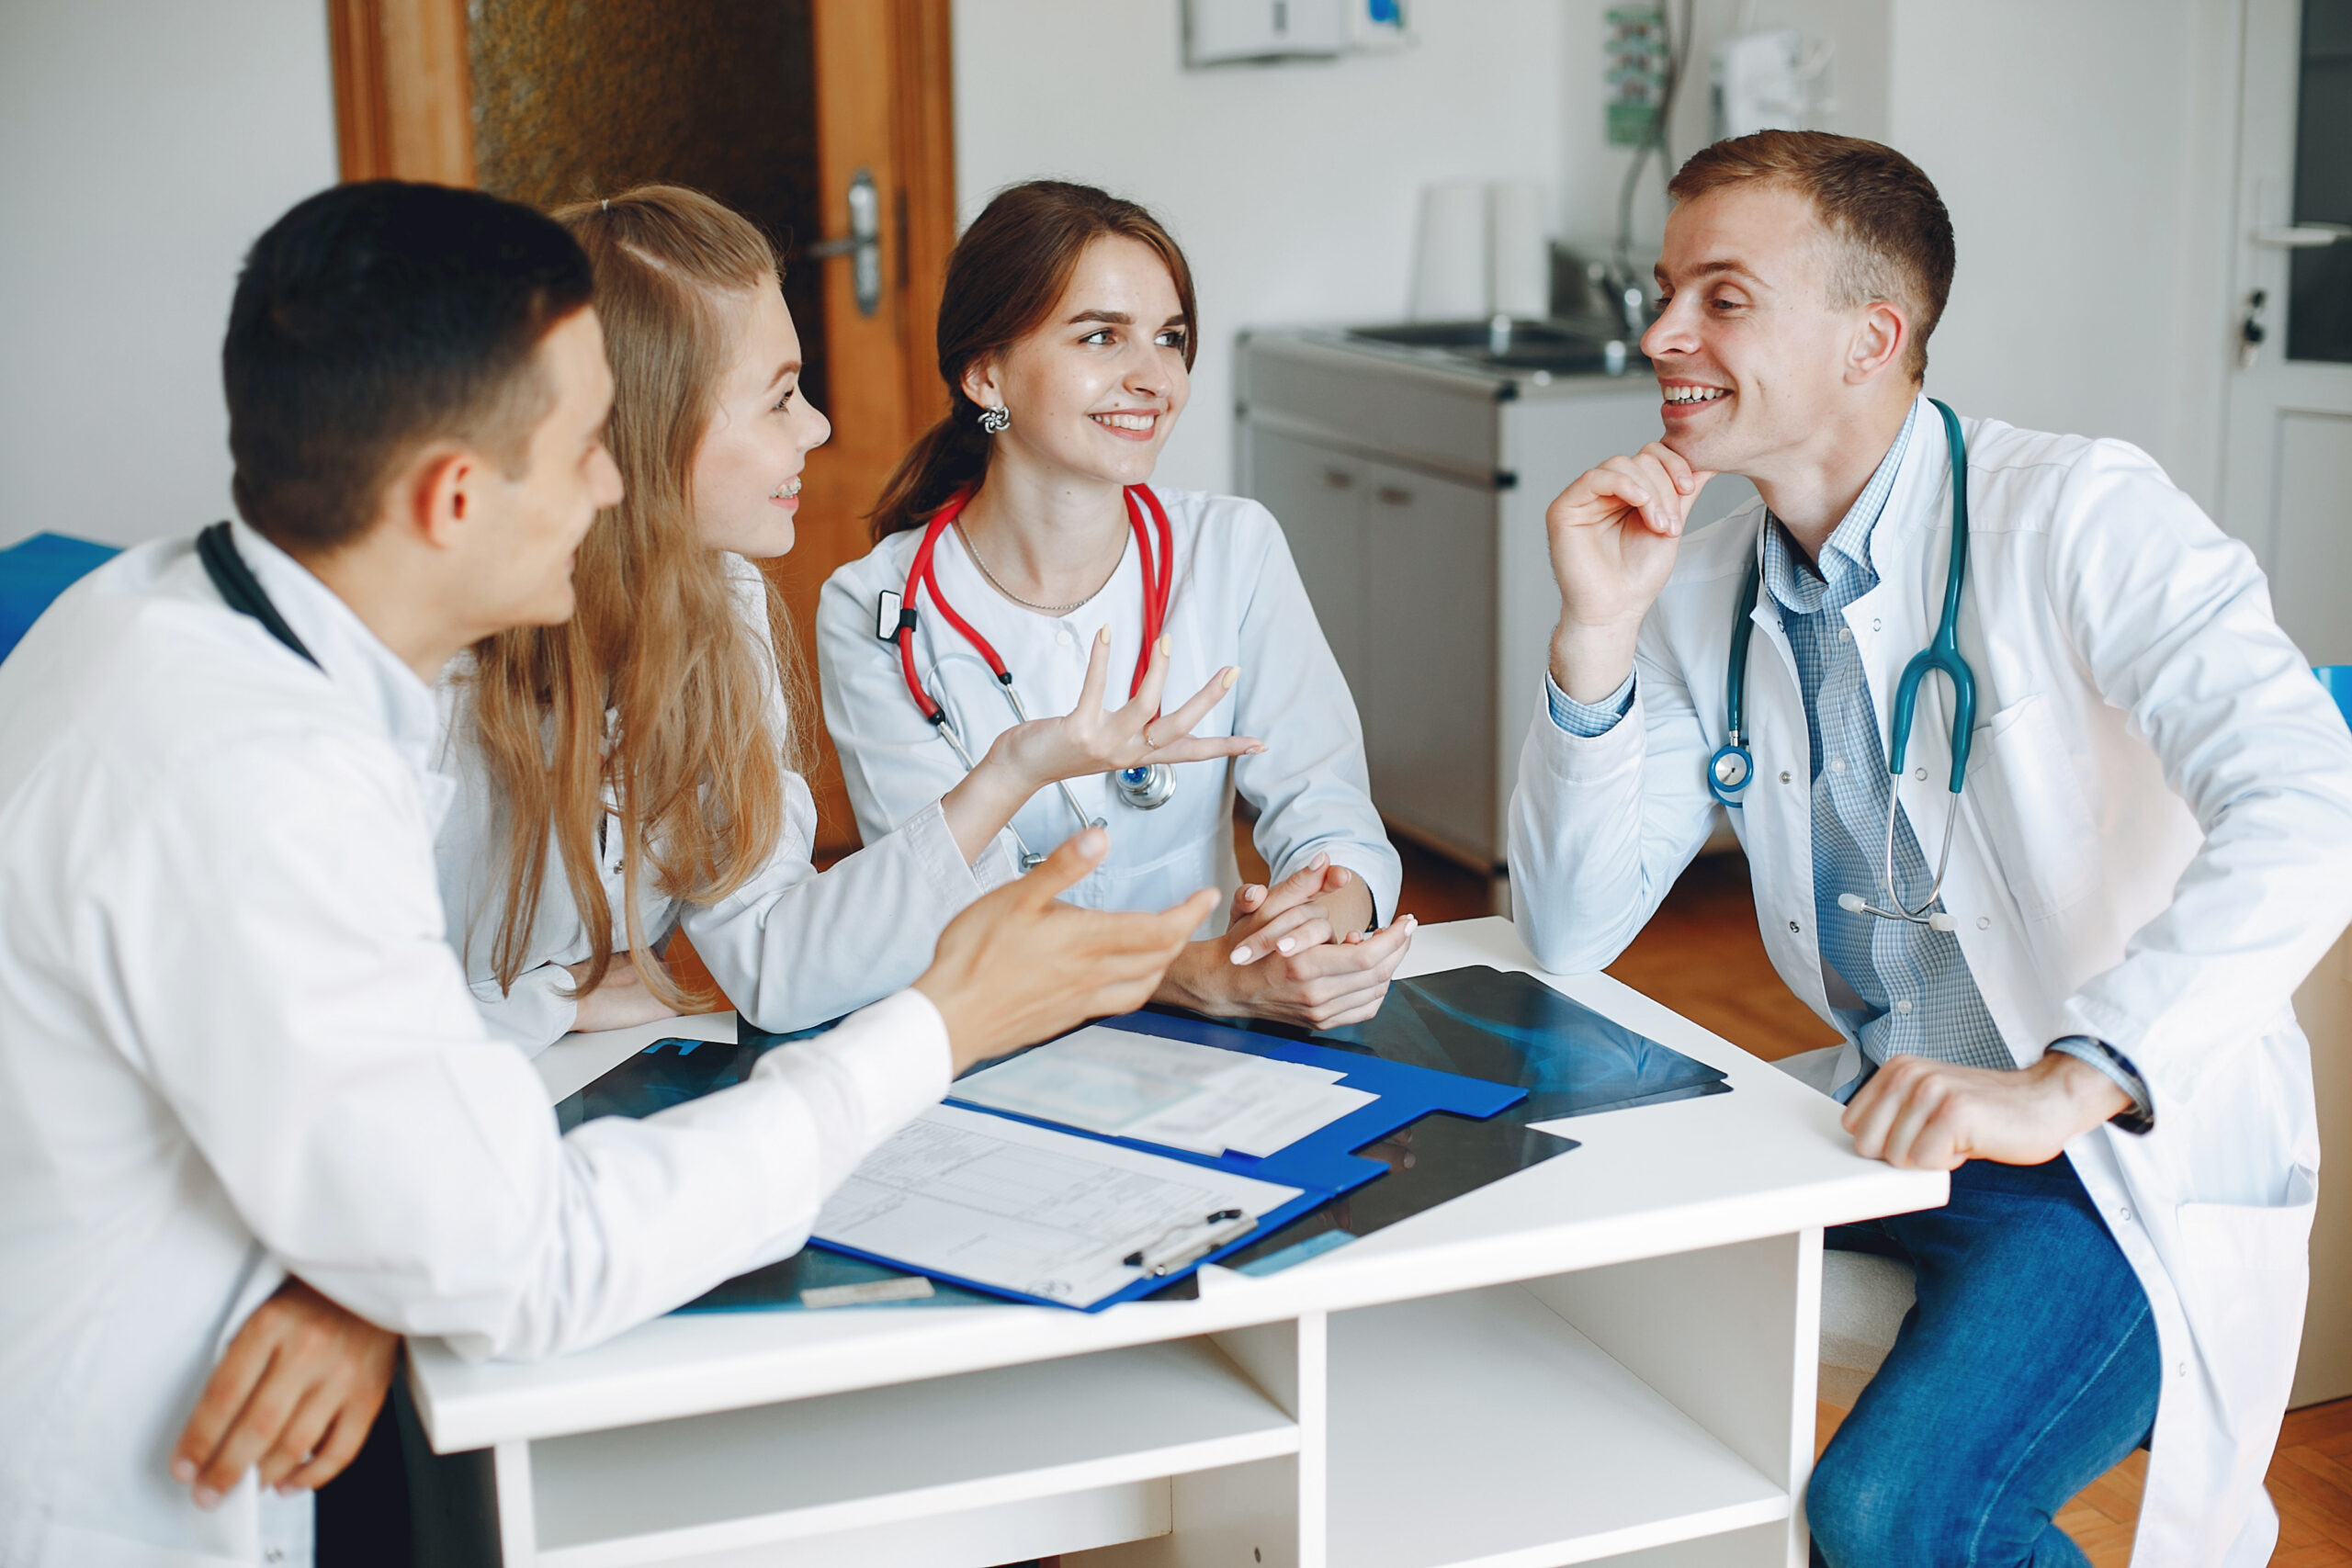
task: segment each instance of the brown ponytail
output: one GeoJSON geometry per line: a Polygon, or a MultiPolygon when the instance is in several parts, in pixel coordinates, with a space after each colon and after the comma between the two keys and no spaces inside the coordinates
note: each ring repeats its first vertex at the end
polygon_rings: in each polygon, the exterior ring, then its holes
{"type": "MultiPolygon", "coordinates": [[[[950,396],[950,412],[918,440],[896,468],[871,516],[875,540],[925,524],[954,493],[984,479],[991,447],[978,423],[981,411],[962,389],[967,368],[1003,353],[1046,322],[1068,288],[1086,248],[1098,239],[1115,236],[1135,240],[1154,251],[1166,263],[1187,325],[1197,320],[1193,277],[1182,249],[1148,209],[1090,186],[1040,179],[1001,191],[960,239],[949,259],[937,326],[938,366],[950,396]]],[[[1186,333],[1183,352],[1187,368],[1193,365],[1197,332],[1186,333]]]]}

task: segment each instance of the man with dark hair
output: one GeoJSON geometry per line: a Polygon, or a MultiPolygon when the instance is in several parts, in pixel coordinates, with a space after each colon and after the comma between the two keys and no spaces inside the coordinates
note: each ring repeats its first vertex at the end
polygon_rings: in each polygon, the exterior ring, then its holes
{"type": "Polygon", "coordinates": [[[255,244],[240,281],[224,356],[242,521],[128,552],[62,596],[0,668],[0,1563],[51,1566],[308,1562],[311,1485],[349,1456],[382,1389],[383,1358],[369,1397],[287,1368],[346,1359],[298,1327],[242,1377],[249,1398],[203,1469],[173,1448],[219,1353],[266,1298],[314,1301],[318,1321],[445,1336],[469,1354],[542,1354],[596,1341],[797,1248],[829,1190],[970,1063],[1145,1000],[1215,895],[1159,916],[1079,911],[1054,897],[1101,861],[1108,841],[1090,833],[951,923],[925,976],[818,1040],[766,1055],[745,1084],[642,1122],[604,1119],[559,1139],[537,1077],[520,1055],[492,1043],[443,930],[431,835],[454,786],[427,765],[440,729],[432,682],[457,651],[500,628],[569,615],[572,550],[620,484],[602,435],[612,392],[583,256],[539,214],[470,191],[379,184],[341,186],[300,204],[255,244]]]}
{"type": "Polygon", "coordinates": [[[1563,607],[1511,808],[1510,863],[1520,928],[1546,968],[1571,973],[1605,966],[1641,927],[1725,808],[1748,856],[1765,942],[1782,978],[1846,1039],[1823,1079],[1861,1155],[1953,1173],[1946,1207],[1831,1232],[1828,1244],[1894,1255],[1916,1270],[1917,1307],[1815,1472],[1805,1502],[1816,1561],[1840,1568],[2085,1562],[2052,1517],[2082,1485],[2152,1438],[2136,1565],[2261,1564],[2278,1528],[2261,1484],[2293,1372],[2318,1152],[2307,1048],[2288,1002],[2352,915],[2352,737],[2272,616],[2261,571],[2134,447],[1962,418],[1921,393],[1928,341],[1954,274],[1951,220],[1925,175],[1885,146],[1818,133],[1767,132],[1707,148],[1679,171],[1657,271],[1662,312],[1643,341],[1662,389],[1663,439],[1580,476],[1547,514],[1563,607]],[[1700,489],[1726,470],[1753,479],[1762,502],[1682,538],[1700,489]]]}

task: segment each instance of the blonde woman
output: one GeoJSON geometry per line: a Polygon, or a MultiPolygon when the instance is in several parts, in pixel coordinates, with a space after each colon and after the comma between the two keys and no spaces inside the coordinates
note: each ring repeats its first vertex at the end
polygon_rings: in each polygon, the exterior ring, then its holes
{"type": "Polygon", "coordinates": [[[825,1022],[905,986],[927,965],[943,926],[966,904],[1022,870],[999,834],[1022,802],[1058,780],[1124,765],[1228,756],[1252,748],[1247,737],[1190,738],[1231,676],[1220,671],[1191,702],[1153,723],[1169,659],[1123,706],[1092,705],[1007,732],[966,779],[824,874],[810,863],[815,806],[800,771],[808,704],[792,684],[791,633],[778,595],[752,563],[793,547],[803,465],[831,428],[798,389],[802,354],[771,245],[752,223],[707,197],[678,187],[649,186],[557,213],[591,258],[616,392],[607,436],[627,491],[582,541],[574,575],[578,610],[568,625],[512,630],[484,641],[445,687],[447,770],[461,786],[436,841],[449,936],[493,1030],[534,1052],[570,1030],[625,1027],[695,1005],[658,956],[673,931],[682,930],[746,1020],[777,1032],[825,1022]]]}

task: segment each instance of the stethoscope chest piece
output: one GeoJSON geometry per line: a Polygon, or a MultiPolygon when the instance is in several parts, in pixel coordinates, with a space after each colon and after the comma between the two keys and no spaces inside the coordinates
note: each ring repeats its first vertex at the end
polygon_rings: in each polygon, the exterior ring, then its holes
{"type": "Polygon", "coordinates": [[[1745,747],[1736,744],[1725,744],[1715,752],[1709,764],[1708,780],[1710,790],[1722,804],[1727,807],[1737,807],[1742,804],[1736,797],[1753,774],[1753,758],[1745,747]]]}
{"type": "Polygon", "coordinates": [[[1140,810],[1155,810],[1167,803],[1174,794],[1176,783],[1172,766],[1160,762],[1119,769],[1113,776],[1115,791],[1127,805],[1140,810]]]}

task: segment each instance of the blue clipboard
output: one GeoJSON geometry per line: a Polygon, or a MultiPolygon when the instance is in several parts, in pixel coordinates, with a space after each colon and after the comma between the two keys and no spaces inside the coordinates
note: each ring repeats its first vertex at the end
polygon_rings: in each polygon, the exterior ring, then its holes
{"type": "Polygon", "coordinates": [[[1269,1156],[1208,1156],[1072,1127],[958,1100],[951,1086],[947,1101],[962,1110],[1046,1128],[1065,1135],[1137,1150],[1159,1157],[1298,1189],[1300,1196],[1261,1216],[1254,1229],[1165,1276],[1142,1276],[1114,1294],[1082,1305],[1012,1292],[815,1237],[809,1245],[993,1297],[1093,1313],[1163,1290],[1201,1267],[1244,1248],[1389,1169],[1385,1163],[1354,1152],[1432,1112],[1484,1121],[1526,1098],[1525,1089],[1315,1044],[1260,1034],[1194,1018],[1141,1011],[1098,1021],[1103,1026],[1323,1068],[1343,1075],[1340,1083],[1378,1098],[1269,1156]]]}

